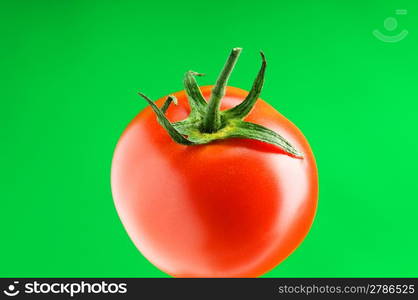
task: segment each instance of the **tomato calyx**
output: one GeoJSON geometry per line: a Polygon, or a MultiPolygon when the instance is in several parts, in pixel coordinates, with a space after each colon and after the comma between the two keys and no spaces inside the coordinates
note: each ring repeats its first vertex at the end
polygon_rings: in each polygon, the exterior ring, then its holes
{"type": "Polygon", "coordinates": [[[264,77],[266,66],[266,60],[263,52],[260,52],[262,60],[262,64],[257,76],[249,93],[241,103],[234,107],[224,111],[220,111],[220,103],[225,94],[225,89],[229,78],[242,49],[240,48],[233,48],[231,53],[212,90],[210,98],[208,102],[204,98],[196,81],[195,76],[202,76],[202,74],[191,71],[186,72],[184,79],[184,84],[190,106],[191,111],[188,117],[184,120],[171,123],[164,114],[173,101],[177,105],[177,100],[173,95],[168,96],[163,106],[160,109],[152,100],[142,93],[137,93],[147,101],[156,115],[159,123],[168,133],[173,140],[178,143],[184,145],[193,145],[206,144],[216,140],[234,138],[244,138],[253,139],[272,144],[279,147],[289,154],[295,157],[302,158],[302,154],[294,146],[278,133],[258,124],[247,122],[243,120],[251,111],[259,97],[264,83],[264,77]]]}

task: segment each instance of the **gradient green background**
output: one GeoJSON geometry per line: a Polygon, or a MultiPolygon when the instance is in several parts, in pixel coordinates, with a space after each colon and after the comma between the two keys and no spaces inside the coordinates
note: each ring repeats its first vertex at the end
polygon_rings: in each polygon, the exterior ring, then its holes
{"type": "Polygon", "coordinates": [[[61,277],[166,277],[136,250],[118,219],[111,196],[109,173],[114,146],[125,126],[146,104],[135,93],[140,89],[154,99],[181,89],[183,72],[191,69],[208,74],[198,81],[203,85],[213,83],[231,48],[239,45],[244,51],[230,81],[231,85],[249,89],[260,63],[258,50],[264,50],[269,63],[263,97],[290,119],[305,133],[316,155],[320,177],[320,198],[318,212],[312,230],[301,246],[285,262],[264,276],[275,277],[301,277],[418,276],[418,175],[418,92],[417,1],[279,1],[271,0],[243,1],[8,1],[0,0],[0,11],[0,277],[40,276],[61,277]],[[374,28],[386,33],[383,20],[395,15],[399,23],[396,33],[406,28],[410,33],[403,41],[393,44],[381,42],[372,35],[374,28]],[[396,16],[395,9],[408,9],[408,15],[396,16]]]}

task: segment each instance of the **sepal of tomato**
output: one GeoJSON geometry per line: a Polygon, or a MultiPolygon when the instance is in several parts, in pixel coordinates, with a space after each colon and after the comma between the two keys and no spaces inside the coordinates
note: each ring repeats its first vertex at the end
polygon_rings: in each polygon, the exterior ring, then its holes
{"type": "Polygon", "coordinates": [[[242,49],[234,47],[216,83],[211,92],[208,104],[202,95],[194,77],[201,74],[191,71],[187,72],[184,79],[185,87],[191,110],[190,115],[186,119],[173,124],[165,117],[164,112],[169,107],[170,103],[174,100],[173,96],[169,96],[161,109],[153,103],[154,102],[142,93],[139,93],[149,104],[155,113],[160,124],[164,127],[175,142],[186,145],[206,144],[220,139],[237,138],[243,138],[254,139],[275,145],[281,148],[290,154],[301,158],[301,153],[296,149],[284,138],[280,134],[258,124],[242,121],[250,112],[254,106],[261,92],[264,81],[264,77],[266,66],[266,62],[264,54],[261,51],[262,65],[251,90],[245,99],[239,104],[232,108],[225,111],[219,111],[221,100],[225,93],[225,88],[230,75],[242,49]]]}

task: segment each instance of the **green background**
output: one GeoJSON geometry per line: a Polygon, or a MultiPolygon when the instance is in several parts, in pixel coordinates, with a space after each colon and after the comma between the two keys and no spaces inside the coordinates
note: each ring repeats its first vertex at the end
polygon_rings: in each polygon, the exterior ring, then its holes
{"type": "Polygon", "coordinates": [[[137,251],[122,227],[112,202],[109,173],[114,146],[125,126],[146,104],[135,93],[140,89],[154,99],[181,89],[183,73],[190,69],[206,73],[200,84],[212,84],[232,47],[241,46],[244,50],[229,84],[249,89],[260,64],[258,50],[264,50],[269,63],[263,97],[290,119],[305,133],[316,155],[320,178],[320,196],[318,212],[312,230],[301,246],[285,262],[264,276],[275,277],[303,277],[418,276],[418,182],[418,84],[417,1],[291,1],[263,0],[219,1],[6,1],[0,0],[0,191],[0,277],[40,276],[61,277],[166,277],[137,251]],[[371,35],[375,28],[390,36],[406,28],[410,34],[399,43],[385,43],[371,35]],[[399,21],[399,27],[391,33],[385,30],[382,21],[391,16],[399,21]],[[395,9],[408,9],[408,15],[395,15],[395,9]]]}

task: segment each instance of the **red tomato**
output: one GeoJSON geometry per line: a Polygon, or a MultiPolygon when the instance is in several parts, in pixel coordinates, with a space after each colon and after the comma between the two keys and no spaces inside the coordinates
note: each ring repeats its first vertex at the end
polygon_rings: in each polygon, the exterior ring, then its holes
{"type": "MultiPolygon", "coordinates": [[[[150,107],[140,112],[127,128],[120,139],[115,151],[112,167],[112,190],[117,211],[130,237],[142,254],[162,271],[177,277],[252,277],[259,276],[272,269],[287,257],[302,241],[311,227],[317,206],[318,184],[316,164],[308,142],[298,128],[264,101],[258,100],[254,108],[244,120],[263,125],[279,133],[303,154],[303,158],[295,158],[277,147],[263,142],[247,139],[231,139],[215,141],[209,144],[188,146],[175,143],[157,121],[150,107]]],[[[178,105],[169,107],[166,115],[171,122],[185,119],[190,111],[185,91],[174,93],[178,100],[178,105]]],[[[222,101],[221,109],[228,109],[242,102],[248,92],[237,88],[227,87],[225,96],[222,101]]],[[[201,87],[202,95],[208,100],[212,86],[201,87]]],[[[161,107],[165,97],[155,102],[161,107]]]]}

